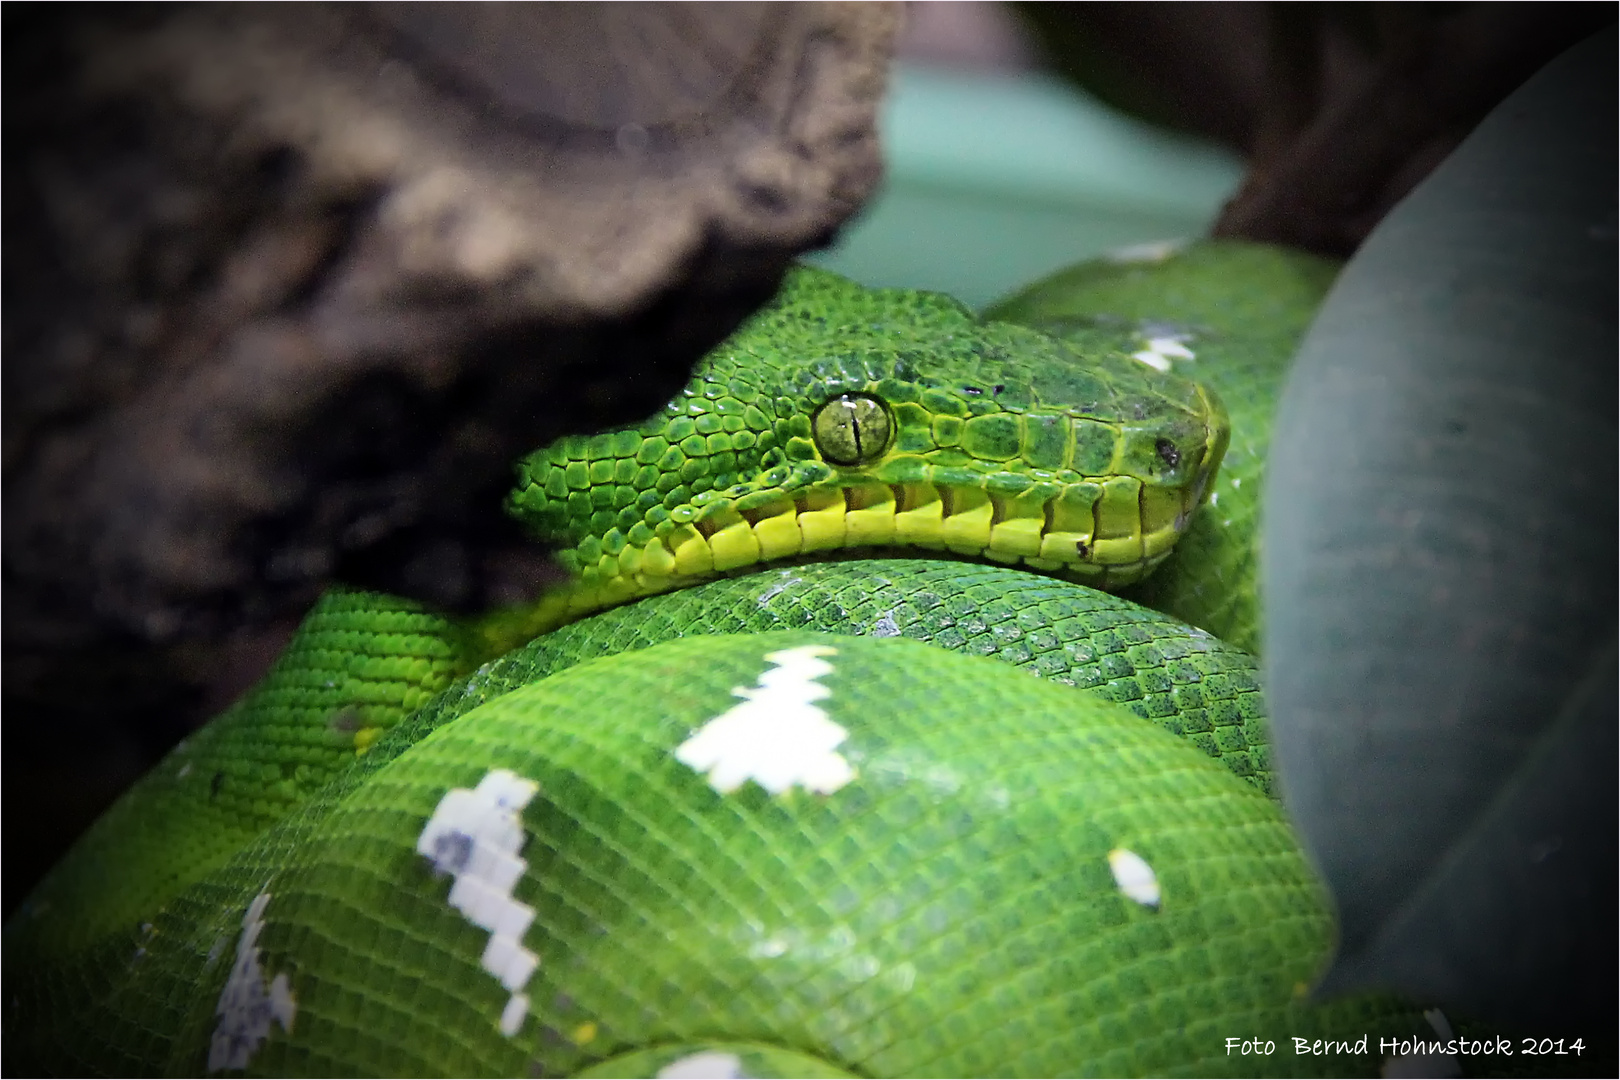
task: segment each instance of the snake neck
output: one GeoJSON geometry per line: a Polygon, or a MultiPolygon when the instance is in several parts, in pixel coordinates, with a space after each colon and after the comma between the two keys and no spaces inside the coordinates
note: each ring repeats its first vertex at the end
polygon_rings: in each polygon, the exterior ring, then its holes
{"type": "Polygon", "coordinates": [[[1109,500],[1069,498],[1062,485],[1021,498],[969,483],[937,483],[824,485],[758,505],[729,506],[681,523],[641,545],[624,543],[609,551],[592,542],[565,553],[572,579],[545,592],[536,601],[487,615],[473,624],[474,653],[489,660],[568,623],[632,601],[767,566],[838,557],[843,553],[930,554],[1015,565],[1112,591],[1133,583],[1151,573],[1168,555],[1203,492],[1194,488],[1164,500],[1159,493],[1120,479],[1109,500]]]}
{"type": "Polygon", "coordinates": [[[656,416],[637,426],[561,440],[524,458],[507,507],[531,533],[554,544],[571,581],[528,606],[484,618],[476,634],[488,652],[511,647],[592,612],[766,564],[853,549],[932,552],[1022,566],[1106,589],[1127,586],[1154,570],[1185,530],[1218,468],[1230,435],[1225,409],[1206,387],[1153,369],[1115,350],[1080,351],[1033,330],[976,320],[958,304],[929,294],[865,289],[827,274],[800,270],[773,304],[698,365],[691,382],[656,416]]]}

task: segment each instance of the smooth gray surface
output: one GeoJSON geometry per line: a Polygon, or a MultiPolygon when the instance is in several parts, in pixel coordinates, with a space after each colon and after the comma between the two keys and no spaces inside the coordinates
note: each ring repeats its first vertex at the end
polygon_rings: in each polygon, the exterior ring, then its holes
{"type": "Polygon", "coordinates": [[[1342,918],[1341,953],[1322,990],[1390,986],[1535,1034],[1578,1036],[1589,1019],[1612,1045],[1615,970],[1616,720],[1616,181],[1615,36],[1612,28],[1561,57],[1509,98],[1375,231],[1341,276],[1304,344],[1280,408],[1264,505],[1266,669],[1279,760],[1290,809],[1335,896],[1342,918]]]}

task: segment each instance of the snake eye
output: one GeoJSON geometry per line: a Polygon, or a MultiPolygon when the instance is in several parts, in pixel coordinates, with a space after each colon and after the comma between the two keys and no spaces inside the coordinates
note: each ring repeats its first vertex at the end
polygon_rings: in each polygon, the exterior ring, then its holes
{"type": "Polygon", "coordinates": [[[859,394],[845,394],[827,401],[814,415],[812,426],[815,442],[824,459],[837,465],[855,465],[873,461],[885,452],[891,440],[892,426],[887,410],[875,397],[859,394]]]}

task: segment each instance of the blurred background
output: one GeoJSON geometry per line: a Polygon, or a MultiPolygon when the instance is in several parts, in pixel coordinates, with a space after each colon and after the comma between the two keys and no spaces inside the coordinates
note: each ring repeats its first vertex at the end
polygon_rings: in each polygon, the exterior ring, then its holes
{"type": "MultiPolygon", "coordinates": [[[[947,292],[975,308],[1060,267],[1119,247],[1203,235],[1241,182],[1245,163],[1239,149],[1124,112],[1068,79],[1048,56],[1063,43],[1042,44],[1042,26],[1019,6],[987,2],[927,0],[909,4],[880,124],[887,164],[882,187],[832,248],[808,260],[872,286],[923,288],[947,292]]],[[[1263,4],[1220,4],[1221,16],[1241,38],[1245,15],[1262,38],[1263,4]]]]}
{"type": "Polygon", "coordinates": [[[1555,55],[1614,19],[1613,6],[1569,3],[1003,3],[909,2],[880,124],[888,167],[883,186],[833,247],[810,260],[869,284],[941,289],[976,307],[1063,265],[1120,247],[1211,234],[1288,244],[1329,255],[1348,257],[1382,216],[1441,160],[1487,111],[1555,55]]]}

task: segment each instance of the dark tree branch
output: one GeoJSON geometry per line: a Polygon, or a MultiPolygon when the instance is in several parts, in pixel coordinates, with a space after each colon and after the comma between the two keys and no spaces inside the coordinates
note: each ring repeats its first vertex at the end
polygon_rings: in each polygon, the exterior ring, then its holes
{"type": "Polygon", "coordinates": [[[1151,120],[1225,142],[1250,156],[1248,177],[1213,229],[1217,235],[1282,243],[1332,255],[1344,255],[1500,101],[1554,57],[1615,19],[1612,5],[1564,3],[1115,3],[1017,3],[1016,9],[1040,35],[1053,66],[1110,103],[1151,120]]]}
{"type": "Polygon", "coordinates": [[[1613,19],[1613,9],[1602,5],[1552,4],[1456,4],[1432,12],[1411,4],[1369,4],[1370,42],[1358,39],[1344,22],[1322,16],[1308,22],[1294,4],[1274,4],[1274,25],[1289,27],[1272,39],[1273,70],[1278,72],[1259,122],[1248,177],[1213,229],[1215,235],[1284,243],[1331,255],[1350,255],[1382,217],[1460,142],[1488,111],[1554,57],[1613,19]],[[1293,53],[1323,57],[1316,87],[1302,86],[1293,53]]]}

